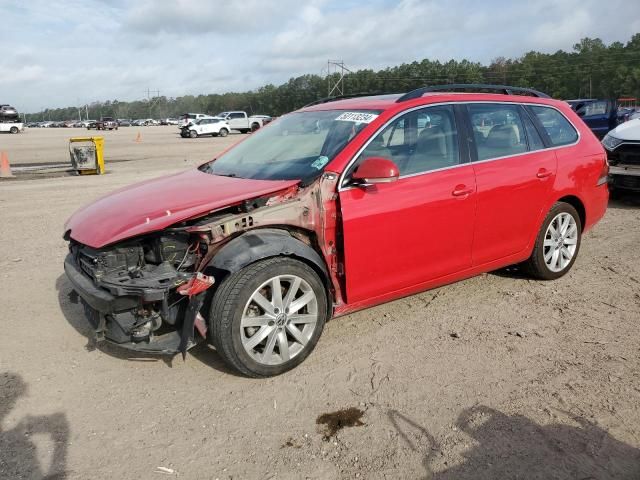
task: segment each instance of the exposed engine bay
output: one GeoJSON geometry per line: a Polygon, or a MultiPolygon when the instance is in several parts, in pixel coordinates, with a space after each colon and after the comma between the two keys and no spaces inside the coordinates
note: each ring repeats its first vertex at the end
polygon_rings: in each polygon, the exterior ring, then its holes
{"type": "Polygon", "coordinates": [[[280,238],[285,242],[294,240],[317,256],[316,263],[325,269],[325,263],[314,250],[320,250],[327,261],[328,275],[335,279],[338,271],[335,238],[319,238],[308,232],[325,232],[335,236],[335,216],[324,213],[324,196],[335,189],[336,175],[328,175],[301,190],[298,186],[269,197],[261,197],[177,223],[166,229],[99,248],[93,248],[75,241],[67,232],[66,238],[70,241],[70,253],[65,261],[65,270],[75,289],[79,293],[98,340],[105,340],[136,351],[169,354],[182,353],[202,339],[206,338],[207,324],[200,312],[204,302],[206,290],[213,285],[217,274],[216,260],[222,258],[222,271],[234,271],[229,264],[249,260],[251,248],[256,248],[266,254],[264,249],[276,246],[295,254],[291,248],[278,243],[280,238]],[[242,245],[236,244],[232,260],[219,253],[235,239],[241,240],[246,231],[266,232],[262,235],[273,235],[272,226],[279,226],[282,237],[260,239],[250,234],[242,245]]]}
{"type": "Polygon", "coordinates": [[[92,280],[95,286],[108,292],[119,301],[112,304],[104,320],[99,317],[103,314],[94,307],[87,305],[93,326],[110,340],[116,343],[132,343],[148,342],[164,326],[180,327],[193,292],[181,292],[180,286],[187,285],[195,278],[195,266],[206,250],[206,245],[192,239],[188,232],[163,232],[101,249],[95,249],[72,241],[70,245],[71,256],[82,274],[92,280]]]}

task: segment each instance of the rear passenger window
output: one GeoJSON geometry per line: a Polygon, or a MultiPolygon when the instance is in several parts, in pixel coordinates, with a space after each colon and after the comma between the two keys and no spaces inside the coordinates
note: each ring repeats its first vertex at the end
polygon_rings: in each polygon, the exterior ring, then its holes
{"type": "Polygon", "coordinates": [[[539,134],[530,118],[525,114],[523,114],[523,120],[525,128],[527,135],[529,150],[532,151],[540,150],[545,148],[544,144],[539,134]]]}
{"type": "Polygon", "coordinates": [[[518,106],[506,104],[470,104],[468,107],[473,129],[478,156],[478,160],[485,160],[519,154],[527,151],[527,144],[523,124],[519,112],[518,106]]]}
{"type": "Polygon", "coordinates": [[[551,142],[555,146],[567,145],[576,142],[578,138],[578,134],[570,122],[558,111],[550,107],[532,106],[530,107],[548,134],[551,142]]]}

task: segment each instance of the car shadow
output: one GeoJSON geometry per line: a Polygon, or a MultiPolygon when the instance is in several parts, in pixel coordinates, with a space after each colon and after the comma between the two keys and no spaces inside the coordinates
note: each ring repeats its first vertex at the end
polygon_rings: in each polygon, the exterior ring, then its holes
{"type": "MultiPolygon", "coordinates": [[[[171,369],[175,360],[182,361],[181,355],[173,356],[131,351],[110,344],[106,342],[95,342],[93,335],[93,330],[86,317],[82,303],[78,295],[64,273],[57,278],[55,285],[58,295],[58,301],[60,308],[68,323],[88,341],[84,348],[90,352],[96,350],[119,359],[138,362],[156,362],[161,361],[171,369]]],[[[226,365],[217,352],[204,341],[188,350],[187,358],[191,356],[208,366],[229,375],[240,376],[237,372],[226,365]]]]}
{"type": "Polygon", "coordinates": [[[640,476],[640,450],[613,437],[607,431],[586,419],[566,412],[559,412],[576,426],[561,423],[539,424],[522,415],[508,415],[490,407],[479,405],[462,411],[456,422],[456,428],[473,439],[473,446],[462,453],[462,462],[448,468],[442,448],[427,430],[409,418],[394,410],[387,411],[390,421],[399,434],[413,451],[427,452],[422,462],[426,471],[425,478],[436,480],[470,480],[519,478],[534,479],[602,479],[637,480],[640,476]],[[433,471],[434,464],[444,463],[445,469],[437,468],[437,472],[433,471]],[[417,445],[415,439],[420,439],[427,445],[417,445]]]}
{"type": "Polygon", "coordinates": [[[522,280],[532,280],[532,277],[521,266],[516,264],[517,265],[512,265],[496,270],[488,272],[489,275],[494,275],[499,277],[515,279],[522,280]]]}
{"type": "Polygon", "coordinates": [[[36,416],[28,415],[22,418],[13,428],[6,430],[2,429],[3,422],[21,397],[27,395],[28,386],[19,374],[12,372],[0,372],[0,478],[28,478],[54,480],[66,478],[67,449],[70,439],[70,427],[66,416],[63,412],[36,416]],[[45,436],[51,443],[53,447],[47,450],[51,453],[49,465],[41,465],[37,457],[38,449],[36,445],[31,439],[32,435],[45,436]]]}

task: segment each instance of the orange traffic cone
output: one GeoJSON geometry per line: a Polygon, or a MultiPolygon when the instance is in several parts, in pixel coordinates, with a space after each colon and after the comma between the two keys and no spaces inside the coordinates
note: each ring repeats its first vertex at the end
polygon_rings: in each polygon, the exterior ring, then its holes
{"type": "Polygon", "coordinates": [[[1,156],[0,161],[0,178],[10,178],[15,176],[12,173],[8,158],[8,155],[3,151],[0,156],[1,156]]]}
{"type": "Polygon", "coordinates": [[[142,133],[138,132],[135,140],[136,143],[140,143],[142,140],[141,134],[142,133]]]}

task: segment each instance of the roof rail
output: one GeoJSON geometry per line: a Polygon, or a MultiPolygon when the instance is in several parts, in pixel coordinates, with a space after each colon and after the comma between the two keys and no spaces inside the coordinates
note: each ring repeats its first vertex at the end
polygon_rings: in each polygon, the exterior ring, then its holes
{"type": "Polygon", "coordinates": [[[478,91],[487,90],[493,90],[498,91],[506,95],[512,95],[520,93],[543,98],[550,98],[550,96],[539,91],[529,88],[518,87],[503,85],[479,84],[450,84],[448,85],[441,85],[427,86],[416,89],[405,94],[396,100],[396,103],[398,103],[417,98],[420,98],[424,93],[442,91],[467,90],[474,90],[478,91]]]}
{"type": "Polygon", "coordinates": [[[306,108],[312,106],[327,103],[334,101],[345,99],[361,97],[378,95],[380,93],[364,92],[359,92],[361,93],[347,94],[337,96],[329,97],[322,98],[303,106],[302,108],[306,108]]]}

